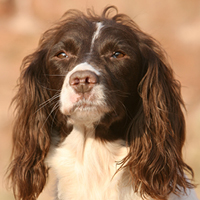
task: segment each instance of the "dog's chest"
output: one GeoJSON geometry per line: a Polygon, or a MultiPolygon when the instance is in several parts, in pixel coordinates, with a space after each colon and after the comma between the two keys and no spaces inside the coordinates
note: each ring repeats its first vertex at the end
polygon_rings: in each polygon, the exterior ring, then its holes
{"type": "Polygon", "coordinates": [[[120,161],[128,154],[128,149],[119,141],[111,143],[105,143],[94,139],[92,130],[85,131],[80,127],[75,127],[68,137],[65,140],[51,155],[48,160],[49,165],[54,169],[58,180],[58,184],[57,187],[59,200],[116,200],[133,199],[138,199],[135,195],[132,188],[128,183],[129,175],[122,170],[115,174],[120,165],[119,161],[120,161]]]}

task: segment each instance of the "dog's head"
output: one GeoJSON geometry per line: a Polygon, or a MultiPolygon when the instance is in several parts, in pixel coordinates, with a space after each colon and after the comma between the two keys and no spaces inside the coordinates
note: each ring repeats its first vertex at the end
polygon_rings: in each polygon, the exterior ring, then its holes
{"type": "Polygon", "coordinates": [[[44,38],[43,44],[46,43],[48,65],[46,65],[46,72],[50,82],[50,88],[56,91],[60,91],[60,100],[59,105],[61,113],[66,115],[71,123],[95,124],[96,126],[102,124],[108,128],[113,122],[120,121],[126,117],[133,118],[138,109],[139,103],[138,85],[148,68],[143,65],[143,56],[140,51],[139,40],[139,30],[133,22],[129,21],[133,27],[128,26],[128,21],[122,23],[123,16],[116,16],[114,20],[106,18],[105,13],[102,17],[94,18],[93,16],[87,17],[78,12],[70,12],[66,14],[67,18],[62,21],[56,32],[49,39],[44,38]],[[51,48],[48,47],[51,42],[51,48]]]}
{"type": "Polygon", "coordinates": [[[13,182],[15,192],[23,199],[34,199],[42,190],[44,186],[48,169],[43,163],[52,141],[52,132],[56,133],[60,138],[66,137],[70,132],[71,127],[76,123],[81,123],[87,126],[95,126],[95,137],[104,141],[113,141],[119,139],[124,139],[130,148],[130,152],[122,162],[124,167],[131,171],[133,188],[143,196],[150,196],[157,199],[166,199],[167,195],[172,192],[177,193],[181,188],[185,189],[192,186],[184,177],[184,170],[193,171],[183,162],[181,152],[185,137],[185,124],[181,107],[184,106],[180,93],[180,85],[174,78],[172,70],[165,58],[165,54],[158,43],[151,37],[140,30],[136,24],[128,17],[121,13],[109,18],[110,9],[108,6],[100,17],[90,12],[86,15],[78,11],[68,11],[57,25],[46,32],[41,39],[37,51],[25,58],[19,84],[19,90],[14,100],[17,108],[17,116],[14,131],[14,146],[13,150],[14,160],[11,165],[10,176],[13,182]]]}

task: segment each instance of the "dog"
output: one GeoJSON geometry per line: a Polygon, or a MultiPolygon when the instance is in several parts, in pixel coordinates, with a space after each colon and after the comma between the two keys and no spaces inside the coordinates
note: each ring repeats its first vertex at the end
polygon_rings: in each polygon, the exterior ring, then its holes
{"type": "Polygon", "coordinates": [[[167,60],[165,52],[157,41],[143,31],[126,14],[119,14],[116,7],[111,6],[104,9],[103,14],[99,16],[90,10],[85,14],[77,10],[69,10],[56,25],[44,33],[35,52],[24,59],[18,85],[18,91],[13,100],[16,107],[16,118],[13,130],[13,159],[9,168],[9,175],[16,199],[25,200],[35,200],[43,190],[47,180],[49,168],[54,171],[57,179],[55,199],[60,200],[128,200],[155,199],[160,200],[197,199],[194,190],[194,184],[185,176],[185,171],[190,173],[193,178],[193,170],[183,160],[181,153],[185,138],[185,122],[183,113],[184,105],[180,90],[180,83],[174,78],[173,71],[167,60]],[[115,9],[116,15],[112,14],[115,9]]]}

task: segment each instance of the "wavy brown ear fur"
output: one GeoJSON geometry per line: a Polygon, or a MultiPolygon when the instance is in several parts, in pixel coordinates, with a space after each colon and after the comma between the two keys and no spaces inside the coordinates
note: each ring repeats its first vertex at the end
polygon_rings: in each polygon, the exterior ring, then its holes
{"type": "Polygon", "coordinates": [[[168,195],[172,192],[178,194],[182,191],[186,191],[186,188],[190,188],[195,187],[186,178],[184,174],[185,170],[193,175],[192,169],[183,161],[181,153],[185,138],[185,122],[182,108],[184,108],[184,104],[181,95],[179,82],[174,79],[173,72],[171,68],[167,62],[163,51],[157,43],[149,36],[141,32],[138,32],[139,48],[141,54],[144,71],[144,75],[139,85],[138,89],[141,99],[140,110],[132,123],[129,132],[129,138],[131,142],[130,152],[126,160],[128,168],[129,167],[135,187],[135,191],[139,192],[144,197],[149,196],[155,199],[159,199],[166,200],[168,195]]]}
{"type": "Polygon", "coordinates": [[[52,124],[50,113],[51,111],[49,106],[40,107],[49,97],[48,91],[41,86],[44,85],[48,85],[47,81],[45,78],[45,60],[46,50],[38,50],[33,54],[25,58],[22,66],[22,70],[19,82],[17,95],[14,97],[13,102],[16,106],[16,118],[13,129],[13,150],[12,154],[13,160],[9,168],[9,178],[10,178],[16,199],[27,199],[31,200],[36,199],[39,194],[45,185],[47,173],[47,169],[43,162],[50,145],[50,135],[52,124]]]}

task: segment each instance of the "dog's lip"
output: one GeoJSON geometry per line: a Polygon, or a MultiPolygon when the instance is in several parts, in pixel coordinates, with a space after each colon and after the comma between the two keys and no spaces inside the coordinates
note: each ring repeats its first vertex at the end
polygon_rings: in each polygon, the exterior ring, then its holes
{"type": "Polygon", "coordinates": [[[95,98],[94,100],[90,100],[86,99],[83,97],[79,99],[80,100],[76,102],[72,107],[69,112],[71,114],[75,113],[76,112],[83,112],[85,111],[90,112],[99,111],[104,112],[108,112],[110,110],[107,105],[107,104],[102,105],[98,105],[96,101],[95,102],[95,98]]]}
{"type": "Polygon", "coordinates": [[[78,101],[73,105],[73,109],[80,108],[80,109],[83,108],[87,108],[96,107],[95,103],[92,101],[87,99],[83,96],[81,97],[80,97],[78,101]]]}
{"type": "Polygon", "coordinates": [[[74,105],[78,104],[79,105],[80,103],[80,106],[85,106],[83,105],[88,106],[92,106],[92,105],[96,103],[94,102],[98,101],[98,98],[93,93],[89,92],[90,93],[76,93],[74,100],[75,101],[72,101],[74,105]]]}
{"type": "Polygon", "coordinates": [[[94,100],[96,99],[92,98],[91,94],[83,93],[76,93],[70,96],[70,101],[75,105],[80,102],[83,101],[91,100],[89,101],[94,100]]]}

